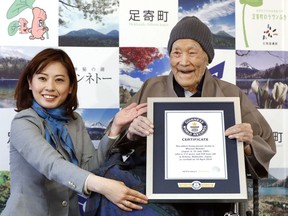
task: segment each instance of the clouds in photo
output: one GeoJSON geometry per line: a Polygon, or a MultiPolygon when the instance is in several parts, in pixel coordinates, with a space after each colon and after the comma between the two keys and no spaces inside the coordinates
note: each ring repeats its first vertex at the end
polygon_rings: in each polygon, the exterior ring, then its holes
{"type": "MultiPolygon", "coordinates": [[[[94,20],[90,21],[89,18],[84,19],[84,16],[82,11],[80,11],[76,8],[68,7],[64,7],[64,6],[60,4],[60,8],[62,9],[61,15],[62,14],[63,19],[67,22],[66,27],[64,26],[59,26],[59,35],[63,35],[73,30],[77,30],[85,28],[89,29],[90,28],[98,31],[104,34],[106,34],[113,30],[119,30],[119,17],[118,8],[115,7],[116,11],[114,13],[103,16],[103,19],[101,23],[98,23],[94,20]]],[[[92,0],[87,0],[88,4],[92,0]]]]}
{"type": "Polygon", "coordinates": [[[185,16],[195,16],[205,23],[210,28],[213,33],[216,33],[220,31],[224,31],[234,37],[235,37],[235,0],[213,0],[209,1],[191,1],[191,4],[186,4],[186,2],[181,3],[181,0],[179,3],[179,20],[185,16]]]}

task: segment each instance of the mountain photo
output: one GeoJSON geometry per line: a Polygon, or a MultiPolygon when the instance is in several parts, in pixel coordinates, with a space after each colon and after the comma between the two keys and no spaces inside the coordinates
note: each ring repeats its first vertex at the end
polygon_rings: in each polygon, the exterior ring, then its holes
{"type": "Polygon", "coordinates": [[[110,4],[106,2],[106,4],[99,5],[95,4],[92,0],[86,1],[74,1],[65,2],[60,1],[59,6],[59,18],[58,22],[59,26],[59,46],[67,46],[90,47],[119,47],[119,11],[118,13],[119,6],[119,2],[115,0],[115,4],[110,4]]]}
{"type": "Polygon", "coordinates": [[[30,47],[8,47],[1,46],[0,49],[0,108],[15,108],[14,94],[15,88],[20,75],[22,71],[35,53],[42,49],[41,47],[34,48],[30,47]]]}
{"type": "Polygon", "coordinates": [[[209,0],[195,1],[179,0],[179,8],[178,12],[179,16],[179,20],[186,16],[195,16],[197,17],[208,26],[211,31],[213,35],[213,43],[215,49],[235,49],[235,1],[230,0],[228,1],[211,1],[209,0]]]}
{"type": "Polygon", "coordinates": [[[104,136],[106,128],[107,128],[110,122],[119,110],[118,108],[100,109],[102,108],[96,109],[79,108],[75,111],[80,114],[83,119],[85,123],[85,126],[90,137],[95,147],[96,148],[97,148],[100,141],[103,136],[104,136]]]}
{"type": "Polygon", "coordinates": [[[96,47],[117,47],[119,44],[119,34],[118,30],[113,30],[105,34],[102,33],[92,29],[79,29],[81,30],[77,30],[71,31],[64,35],[60,36],[59,37],[59,45],[62,46],[77,46],[96,47]]]}
{"type": "Polygon", "coordinates": [[[97,123],[93,123],[89,126],[86,126],[86,128],[91,139],[92,140],[100,140],[102,138],[107,127],[103,124],[100,122],[95,122],[97,123]]]}
{"type": "Polygon", "coordinates": [[[214,48],[217,49],[234,49],[235,47],[235,37],[234,37],[230,35],[224,31],[219,31],[218,33],[214,34],[213,33],[213,38],[214,48]]]}
{"type": "Polygon", "coordinates": [[[270,51],[254,51],[236,50],[236,84],[249,98],[257,108],[271,109],[272,108],[280,108],[287,109],[288,107],[287,93],[288,75],[288,66],[287,62],[288,56],[288,52],[270,51]],[[275,92],[281,92],[281,94],[275,94],[275,92]]]}

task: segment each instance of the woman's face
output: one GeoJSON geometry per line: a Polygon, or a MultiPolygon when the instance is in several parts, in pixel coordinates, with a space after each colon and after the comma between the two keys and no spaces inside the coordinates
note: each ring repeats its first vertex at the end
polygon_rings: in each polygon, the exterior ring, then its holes
{"type": "Polygon", "coordinates": [[[195,93],[198,85],[201,79],[205,72],[206,68],[208,64],[208,56],[202,48],[199,43],[191,39],[179,39],[174,42],[172,48],[170,55],[170,62],[171,68],[175,78],[179,85],[180,85],[186,90],[195,93]]]}
{"type": "Polygon", "coordinates": [[[59,62],[53,62],[49,64],[38,74],[35,73],[32,78],[31,83],[29,80],[29,88],[32,92],[33,97],[36,102],[44,108],[56,108],[60,106],[64,103],[68,96],[72,92],[72,88],[70,85],[70,80],[66,68],[59,62]]]}

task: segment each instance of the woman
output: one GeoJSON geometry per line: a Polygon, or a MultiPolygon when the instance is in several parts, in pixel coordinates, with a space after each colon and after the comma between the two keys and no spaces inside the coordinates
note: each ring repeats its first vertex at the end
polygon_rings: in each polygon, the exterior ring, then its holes
{"type": "Polygon", "coordinates": [[[140,105],[133,104],[117,113],[108,134],[104,136],[100,142],[98,149],[94,148],[81,116],[75,112],[78,105],[77,96],[77,80],[75,71],[72,61],[63,50],[48,48],[37,54],[28,64],[21,75],[15,90],[16,108],[17,113],[11,124],[10,164],[11,180],[11,194],[7,202],[6,207],[2,213],[3,216],[10,215],[36,216],[43,215],[80,215],[78,206],[77,193],[88,194],[93,191],[103,195],[121,209],[127,211],[143,209],[141,205],[147,203],[147,197],[140,193],[127,187],[121,182],[97,176],[88,171],[97,168],[105,159],[107,152],[115,141],[123,126],[129,123],[136,117],[147,111],[146,104],[140,105]]]}

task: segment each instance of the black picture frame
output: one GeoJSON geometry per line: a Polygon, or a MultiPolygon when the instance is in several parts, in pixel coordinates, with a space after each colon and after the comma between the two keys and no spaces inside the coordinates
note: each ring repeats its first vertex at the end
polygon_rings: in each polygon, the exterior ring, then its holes
{"type": "MultiPolygon", "coordinates": [[[[147,153],[146,188],[146,194],[151,202],[208,202],[241,202],[247,199],[247,188],[244,155],[243,143],[239,142],[235,139],[229,139],[224,133],[227,128],[236,124],[241,123],[240,106],[239,98],[235,97],[222,97],[176,98],[172,97],[162,98],[153,97],[155,98],[148,98],[148,117],[154,125],[154,131],[153,135],[147,137],[147,153]],[[224,178],[213,178],[202,179],[195,178],[192,173],[190,178],[167,179],[165,172],[166,164],[167,151],[165,146],[167,141],[166,113],[171,111],[175,112],[191,112],[206,111],[210,112],[219,111],[223,113],[223,139],[225,143],[225,161],[227,169],[227,176],[224,178]]],[[[179,124],[172,125],[177,130],[181,130],[179,124]]],[[[216,121],[212,124],[218,124],[216,121]]],[[[201,161],[198,165],[201,166],[201,161]]]]}

